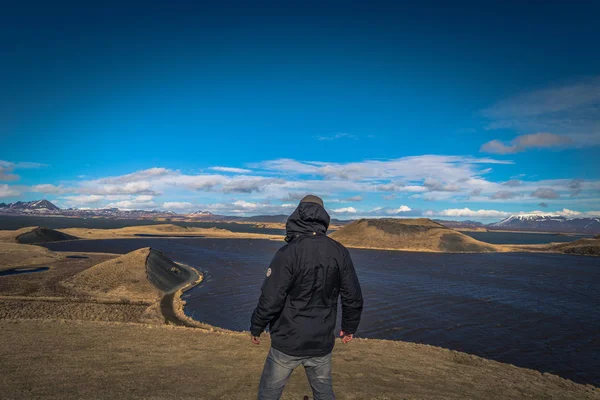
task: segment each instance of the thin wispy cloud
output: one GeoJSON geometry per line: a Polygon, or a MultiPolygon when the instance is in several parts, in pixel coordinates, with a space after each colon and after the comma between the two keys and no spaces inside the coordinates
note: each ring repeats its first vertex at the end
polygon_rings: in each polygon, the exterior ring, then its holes
{"type": "Polygon", "coordinates": [[[508,212],[490,209],[486,209],[472,210],[468,208],[463,208],[461,209],[447,209],[442,211],[438,213],[431,211],[427,214],[430,216],[458,217],[465,217],[490,218],[503,218],[512,214],[508,212]]]}
{"type": "Polygon", "coordinates": [[[2,160],[0,160],[0,181],[15,181],[20,179],[20,176],[14,173],[15,170],[22,169],[32,169],[46,167],[47,164],[38,163],[34,162],[13,162],[2,160]]]}
{"type": "Polygon", "coordinates": [[[332,211],[335,213],[355,213],[358,211],[353,207],[345,207],[343,208],[333,209],[332,211]]]}
{"type": "Polygon", "coordinates": [[[338,133],[333,133],[335,134],[317,136],[318,141],[332,141],[342,139],[357,139],[357,136],[353,134],[342,132],[338,133]]]}
{"type": "Polygon", "coordinates": [[[580,147],[584,145],[581,143],[577,143],[572,137],[548,133],[536,133],[534,134],[522,135],[515,138],[507,144],[499,140],[493,140],[482,145],[480,150],[487,153],[502,154],[511,154],[525,151],[531,149],[541,149],[554,148],[556,149],[572,147],[580,147]]]}
{"type": "Polygon", "coordinates": [[[22,193],[20,191],[12,187],[7,184],[0,184],[0,198],[18,196],[22,193]]]}
{"type": "Polygon", "coordinates": [[[530,196],[542,199],[556,199],[560,197],[560,194],[553,189],[551,188],[537,188],[530,196]]]}
{"type": "Polygon", "coordinates": [[[252,170],[241,168],[228,167],[218,166],[214,166],[216,167],[211,167],[208,169],[221,172],[235,173],[239,174],[250,173],[252,172],[252,170]]]}
{"type": "Polygon", "coordinates": [[[187,210],[189,211],[194,209],[197,208],[193,203],[189,202],[178,202],[172,201],[174,202],[164,202],[162,206],[163,209],[172,210],[187,210]]]}
{"type": "Polygon", "coordinates": [[[524,93],[497,103],[487,109],[483,110],[482,115],[490,121],[486,126],[487,130],[506,129],[512,129],[526,134],[519,135],[509,142],[505,142],[495,139],[486,143],[481,147],[481,151],[499,154],[509,154],[537,148],[552,148],[556,149],[573,147],[596,146],[600,145],[600,75],[571,83],[549,87],[524,93]]]}

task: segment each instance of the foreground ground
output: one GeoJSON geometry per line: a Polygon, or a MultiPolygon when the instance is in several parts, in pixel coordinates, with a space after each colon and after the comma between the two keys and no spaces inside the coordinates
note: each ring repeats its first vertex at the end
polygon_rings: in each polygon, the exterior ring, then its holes
{"type": "MultiPolygon", "coordinates": [[[[65,321],[0,320],[0,336],[5,339],[0,343],[0,385],[6,398],[153,398],[255,399],[259,377],[269,344],[266,340],[259,346],[251,345],[247,334],[208,332],[200,329],[133,324],[65,321]]],[[[338,342],[334,352],[333,377],[338,399],[514,399],[521,398],[600,399],[600,392],[592,387],[579,385],[557,377],[439,348],[402,342],[371,340],[356,340],[347,346],[338,342]]],[[[303,372],[300,368],[293,375],[284,395],[283,399],[299,399],[311,393],[303,372]]]]}
{"type": "MultiPolygon", "coordinates": [[[[143,272],[148,249],[141,249],[123,256],[109,254],[55,253],[45,250],[33,258],[46,257],[49,271],[0,277],[0,398],[108,398],[150,398],[255,399],[259,377],[269,344],[267,337],[260,346],[251,346],[248,334],[212,329],[168,326],[159,308],[160,293],[149,287],[143,272]]],[[[338,399],[514,399],[519,398],[600,399],[600,389],[582,385],[554,376],[431,346],[392,341],[358,339],[347,345],[338,344],[334,352],[334,382],[338,399]]],[[[311,392],[301,369],[294,374],[284,394],[284,399],[299,399],[311,392]]],[[[6,245],[4,259],[17,264],[20,257],[29,265],[36,246],[6,245]]]]}

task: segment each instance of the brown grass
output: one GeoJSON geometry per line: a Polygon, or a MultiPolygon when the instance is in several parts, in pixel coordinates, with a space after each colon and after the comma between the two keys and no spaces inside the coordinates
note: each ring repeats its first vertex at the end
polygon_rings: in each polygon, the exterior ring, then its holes
{"type": "MultiPolygon", "coordinates": [[[[77,253],[77,255],[85,255],[89,258],[77,259],[69,259],[65,257],[73,253],[66,253],[48,263],[50,269],[44,272],[1,277],[0,282],[0,319],[68,319],[79,320],[164,323],[164,319],[160,318],[160,314],[150,310],[152,302],[125,297],[117,298],[102,298],[94,297],[92,293],[63,284],[91,266],[113,259],[117,255],[97,253],[77,253]]],[[[25,246],[37,249],[44,249],[36,246],[25,246]]],[[[26,245],[14,245],[18,248],[26,245]]],[[[23,252],[16,252],[17,257],[23,252]]]]}
{"type": "Polygon", "coordinates": [[[425,218],[413,219],[393,219],[362,219],[352,223],[331,234],[330,237],[349,247],[376,249],[439,252],[484,252],[505,251],[503,247],[478,241],[466,235],[425,218]]]}
{"type": "Polygon", "coordinates": [[[551,247],[552,250],[561,252],[569,254],[588,255],[600,256],[600,238],[597,238],[591,239],[581,239],[568,243],[556,244],[551,247]]]}
{"type": "MultiPolygon", "coordinates": [[[[146,286],[145,271],[146,248],[118,257],[109,254],[92,256],[88,259],[63,259],[53,263],[50,270],[43,273],[5,277],[0,281],[0,337],[7,339],[0,342],[0,383],[3,398],[161,398],[250,399],[256,397],[256,389],[269,342],[268,335],[263,335],[262,346],[250,345],[248,334],[230,332],[198,323],[203,329],[166,327],[158,306],[156,288],[146,286]]],[[[338,344],[334,352],[334,383],[338,399],[446,398],[451,399],[473,398],[502,399],[526,398],[600,399],[600,390],[553,376],[439,348],[402,342],[358,339],[347,345],[338,344]]],[[[311,393],[302,370],[296,370],[282,398],[295,399],[311,393]]],[[[183,304],[177,292],[175,296],[176,312],[183,314],[183,304]]]]}
{"type": "Polygon", "coordinates": [[[34,226],[30,227],[26,227],[15,230],[0,230],[0,242],[5,243],[17,243],[16,238],[22,234],[30,232],[38,228],[37,226],[34,226]]]}
{"type": "Polygon", "coordinates": [[[150,251],[150,248],[143,248],[96,265],[82,272],[65,282],[65,285],[80,293],[84,293],[96,297],[133,299],[137,300],[158,301],[164,293],[158,289],[147,279],[146,266],[146,260],[150,251]]]}
{"type": "MultiPolygon", "coordinates": [[[[6,398],[143,398],[166,399],[181,398],[255,400],[259,377],[270,344],[266,336],[260,346],[251,345],[248,334],[210,332],[197,329],[117,323],[58,321],[18,321],[0,320],[0,338],[19,338],[0,342],[0,386],[6,398]]],[[[336,394],[339,399],[549,399],[600,399],[600,390],[553,376],[435,347],[403,342],[358,339],[345,346],[338,341],[333,353],[333,377],[336,394]]],[[[303,372],[300,367],[293,374],[282,399],[301,399],[303,395],[312,395],[303,372]]]]}
{"type": "Polygon", "coordinates": [[[60,259],[61,256],[42,247],[32,245],[28,245],[6,242],[0,242],[0,270],[8,269],[21,266],[30,266],[51,263],[60,259]]]}
{"type": "Polygon", "coordinates": [[[252,233],[232,232],[226,229],[212,228],[183,227],[172,224],[160,224],[158,225],[150,225],[134,226],[116,229],[102,229],[72,228],[62,229],[59,231],[84,239],[130,238],[135,237],[140,234],[153,235],[157,235],[173,237],[182,236],[194,236],[216,238],[240,238],[280,240],[283,236],[252,233]]]}

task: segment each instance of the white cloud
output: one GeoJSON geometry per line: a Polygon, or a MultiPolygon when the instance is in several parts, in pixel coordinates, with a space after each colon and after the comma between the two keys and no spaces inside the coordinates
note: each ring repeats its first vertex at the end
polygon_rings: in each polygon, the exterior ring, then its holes
{"type": "Polygon", "coordinates": [[[0,198],[7,197],[13,197],[18,196],[22,193],[16,189],[6,184],[0,184],[0,198]]]}
{"type": "Polygon", "coordinates": [[[503,211],[493,210],[487,210],[483,209],[477,210],[472,210],[468,208],[464,208],[460,209],[447,209],[437,213],[431,211],[429,215],[434,215],[452,217],[474,217],[483,218],[502,217],[506,217],[511,215],[511,213],[503,211]]]}
{"type": "Polygon", "coordinates": [[[188,210],[196,208],[191,202],[164,202],[162,207],[167,210],[188,210]]]}
{"type": "Polygon", "coordinates": [[[537,133],[533,134],[530,134],[518,136],[509,143],[506,144],[498,140],[493,140],[482,145],[480,150],[483,152],[499,154],[512,154],[536,148],[555,148],[578,147],[584,145],[581,143],[577,143],[572,137],[548,133],[537,133]]]}
{"type": "Polygon", "coordinates": [[[582,214],[582,213],[577,211],[571,210],[564,208],[563,210],[559,212],[560,215],[567,216],[577,216],[582,214]]]}
{"type": "Polygon", "coordinates": [[[399,208],[395,209],[390,209],[386,211],[386,213],[391,215],[394,214],[404,213],[412,211],[413,210],[409,207],[405,205],[401,205],[399,208]]]}
{"type": "Polygon", "coordinates": [[[253,209],[255,209],[259,207],[260,206],[256,203],[249,202],[242,200],[238,200],[233,203],[233,205],[244,208],[253,209]]]}
{"type": "MultiPolygon", "coordinates": [[[[443,201],[449,203],[519,202],[537,204],[541,201],[530,195],[541,188],[551,188],[559,197],[562,207],[578,208],[572,204],[593,204],[600,191],[600,181],[566,179],[530,181],[491,181],[488,174],[490,164],[501,170],[503,163],[511,163],[488,158],[425,155],[386,160],[370,160],[346,163],[334,163],[285,159],[266,161],[257,165],[253,174],[231,172],[190,174],[164,168],[152,168],[117,176],[63,182],[59,185],[48,183],[22,188],[34,192],[63,195],[62,201],[72,206],[93,204],[103,208],[112,205],[124,208],[156,207],[155,201],[163,207],[165,203],[182,204],[192,197],[199,203],[194,207],[215,212],[247,215],[285,213],[308,193],[323,196],[326,205],[338,206],[334,209],[346,208],[353,202],[361,201],[365,209],[374,208],[372,193],[385,195],[388,200],[394,199],[403,202],[443,201]]],[[[409,211],[388,207],[374,212],[377,216],[396,215],[405,217],[421,215],[421,211],[412,207],[409,211]]],[[[214,171],[227,167],[212,167],[214,171]]],[[[22,191],[13,186],[11,190],[22,191]]],[[[456,207],[448,203],[447,208],[456,207]]]]}
{"type": "Polygon", "coordinates": [[[519,136],[510,143],[506,144],[498,140],[491,141],[482,146],[482,151],[502,154],[513,153],[531,148],[543,148],[553,147],[557,148],[572,147],[595,146],[600,145],[600,76],[590,78],[557,86],[549,87],[524,93],[497,103],[482,112],[483,116],[491,120],[486,129],[512,129],[523,132],[543,132],[530,135],[519,136]]]}
{"type": "Polygon", "coordinates": [[[140,202],[148,202],[153,200],[153,196],[147,195],[140,195],[135,198],[135,201],[140,202]]]}
{"type": "Polygon", "coordinates": [[[63,188],[61,186],[57,186],[52,184],[39,184],[31,187],[31,191],[34,192],[44,193],[49,194],[55,194],[63,192],[63,188]]]}
{"type": "Polygon", "coordinates": [[[245,193],[260,192],[266,189],[273,184],[282,184],[286,181],[282,179],[260,177],[254,176],[238,176],[233,178],[228,182],[222,185],[223,192],[228,193],[245,193]]]}
{"type": "Polygon", "coordinates": [[[106,199],[106,197],[101,195],[77,195],[75,196],[71,196],[63,197],[63,202],[69,206],[75,207],[85,205],[94,204],[106,199]]]}
{"type": "Polygon", "coordinates": [[[289,214],[291,208],[295,208],[296,204],[281,204],[281,205],[266,203],[251,202],[243,200],[237,200],[232,203],[218,203],[198,205],[198,209],[209,211],[216,214],[239,215],[259,215],[289,214]]]}
{"type": "Polygon", "coordinates": [[[39,168],[47,166],[47,165],[39,163],[29,162],[13,162],[2,160],[0,160],[0,181],[14,181],[20,179],[19,175],[11,173],[16,169],[28,169],[39,168]]]}
{"type": "Polygon", "coordinates": [[[483,111],[483,115],[491,119],[498,120],[503,120],[517,118],[527,118],[539,116],[550,115],[562,112],[574,110],[586,110],[591,107],[592,108],[600,103],[600,76],[589,79],[585,79],[578,82],[536,90],[520,94],[514,97],[498,102],[493,106],[483,111]]]}
{"type": "Polygon", "coordinates": [[[144,210],[156,207],[156,204],[153,200],[153,196],[141,195],[142,196],[137,196],[129,200],[126,200],[110,203],[106,205],[106,208],[116,208],[128,210],[137,209],[144,209],[144,210]]]}
{"type": "Polygon", "coordinates": [[[262,162],[258,165],[267,170],[280,173],[297,174],[308,174],[317,175],[329,178],[335,178],[359,180],[388,179],[403,179],[407,181],[421,181],[425,179],[436,179],[443,182],[453,181],[471,177],[477,174],[477,166],[481,164],[511,164],[511,161],[504,161],[487,158],[477,158],[456,156],[425,155],[421,156],[411,156],[383,161],[375,160],[369,160],[342,164],[310,161],[303,162],[287,159],[282,159],[262,162]]]}
{"type": "Polygon", "coordinates": [[[132,195],[137,194],[157,194],[152,188],[150,181],[136,181],[134,182],[129,182],[122,184],[103,184],[95,186],[91,185],[87,185],[80,189],[79,191],[83,193],[100,194],[128,194],[132,195]]]}
{"type": "Polygon", "coordinates": [[[163,168],[151,168],[149,169],[137,171],[133,173],[112,177],[102,178],[91,182],[97,182],[103,184],[119,184],[142,181],[150,179],[154,179],[158,177],[164,177],[164,176],[177,174],[179,172],[163,168]]]}
{"type": "Polygon", "coordinates": [[[556,199],[560,197],[560,194],[553,189],[551,188],[539,188],[530,194],[533,198],[534,197],[542,199],[556,199]]]}
{"type": "Polygon", "coordinates": [[[210,167],[209,169],[211,170],[223,172],[234,173],[241,173],[239,174],[247,173],[251,173],[252,171],[248,169],[238,168],[226,167],[220,166],[216,166],[214,167],[210,167]]]}
{"type": "Polygon", "coordinates": [[[359,202],[363,200],[362,196],[358,195],[357,196],[353,196],[345,199],[344,201],[353,202],[359,202]]]}
{"type": "Polygon", "coordinates": [[[19,175],[13,174],[10,172],[13,170],[8,169],[4,169],[0,167],[0,181],[14,181],[20,179],[19,175]]]}
{"type": "Polygon", "coordinates": [[[518,192],[502,190],[492,194],[489,199],[498,200],[503,200],[512,199],[517,197],[520,195],[519,192],[518,192]]]}
{"type": "Polygon", "coordinates": [[[345,207],[343,208],[333,209],[332,211],[335,213],[355,213],[358,211],[353,207],[345,207]]]}

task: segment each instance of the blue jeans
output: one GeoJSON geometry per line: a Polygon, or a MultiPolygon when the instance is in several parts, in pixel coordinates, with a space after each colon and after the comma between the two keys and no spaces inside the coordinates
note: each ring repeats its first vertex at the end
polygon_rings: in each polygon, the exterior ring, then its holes
{"type": "Polygon", "coordinates": [[[321,357],[304,357],[290,356],[275,349],[271,348],[265,362],[264,369],[260,380],[258,398],[260,400],[277,400],[280,398],[284,388],[293,370],[300,365],[303,365],[313,392],[313,396],[315,400],[335,400],[332,386],[331,367],[331,353],[321,357]]]}

